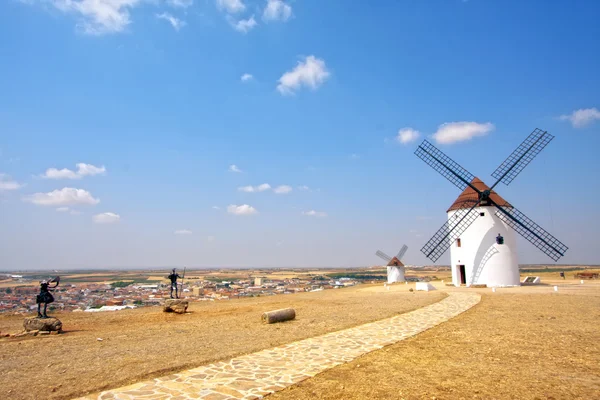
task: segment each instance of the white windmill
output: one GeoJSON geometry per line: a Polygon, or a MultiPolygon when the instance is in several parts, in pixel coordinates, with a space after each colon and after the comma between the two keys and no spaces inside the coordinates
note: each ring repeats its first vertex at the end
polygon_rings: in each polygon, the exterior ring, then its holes
{"type": "Polygon", "coordinates": [[[451,266],[453,281],[455,286],[466,285],[484,284],[489,287],[520,286],[515,231],[555,261],[565,254],[568,247],[538,225],[497,194],[493,189],[500,182],[508,185],[554,137],[545,131],[536,128],[507,159],[491,175],[498,180],[490,188],[478,178],[471,174],[426,140],[416,149],[415,154],[461,190],[461,194],[447,211],[448,220],[420,250],[434,262],[449,248],[451,248],[451,266]]]}
{"type": "Polygon", "coordinates": [[[390,284],[396,282],[405,282],[405,267],[401,260],[408,248],[405,244],[403,246],[395,257],[391,257],[379,250],[375,254],[379,257],[388,262],[386,266],[387,266],[387,283],[390,284]]]}

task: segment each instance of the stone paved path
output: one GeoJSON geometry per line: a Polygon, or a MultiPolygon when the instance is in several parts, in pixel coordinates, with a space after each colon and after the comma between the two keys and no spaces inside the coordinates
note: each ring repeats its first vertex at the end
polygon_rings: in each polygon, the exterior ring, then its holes
{"type": "Polygon", "coordinates": [[[468,293],[449,293],[448,297],[437,303],[407,313],[383,320],[307,339],[235,358],[225,362],[220,362],[196,368],[179,373],[84,397],[79,400],[103,399],[159,399],[182,400],[193,399],[214,400],[237,399],[257,399],[313,376],[323,371],[352,360],[362,355],[420,333],[454,317],[480,302],[480,295],[472,292],[468,293]]]}

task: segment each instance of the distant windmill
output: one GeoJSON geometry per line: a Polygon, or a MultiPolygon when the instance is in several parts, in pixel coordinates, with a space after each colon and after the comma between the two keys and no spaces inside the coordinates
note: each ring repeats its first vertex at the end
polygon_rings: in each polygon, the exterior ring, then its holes
{"type": "Polygon", "coordinates": [[[426,140],[416,149],[415,154],[461,190],[461,194],[447,211],[448,220],[420,250],[434,262],[450,247],[453,282],[456,286],[462,285],[485,284],[489,286],[515,286],[520,285],[514,230],[556,262],[569,248],[502,198],[493,190],[500,181],[507,186],[541,151],[554,137],[545,131],[536,128],[499,167],[491,175],[498,180],[490,188],[478,178],[471,174],[426,140]]]}
{"type": "Polygon", "coordinates": [[[379,250],[375,254],[379,257],[388,262],[387,265],[387,283],[390,284],[396,282],[405,282],[405,269],[404,265],[401,261],[401,259],[409,248],[404,244],[397,255],[393,257],[391,257],[379,250]]]}

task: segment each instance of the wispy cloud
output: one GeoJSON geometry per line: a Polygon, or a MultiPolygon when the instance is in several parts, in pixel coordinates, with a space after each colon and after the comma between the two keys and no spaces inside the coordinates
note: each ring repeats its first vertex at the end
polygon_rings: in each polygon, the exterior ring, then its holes
{"type": "Polygon", "coordinates": [[[321,212],[313,210],[309,210],[311,211],[302,212],[303,215],[308,216],[321,217],[325,217],[328,215],[324,212],[321,212]]]}
{"type": "Polygon", "coordinates": [[[0,191],[6,191],[17,190],[23,187],[24,185],[12,180],[10,176],[6,174],[2,173],[0,173],[0,191]]]}
{"type": "Polygon", "coordinates": [[[185,229],[175,230],[174,233],[176,235],[191,235],[193,232],[191,230],[185,229]]]}
{"type": "Polygon", "coordinates": [[[562,115],[558,118],[561,120],[566,120],[570,121],[573,127],[578,128],[582,128],[591,124],[595,121],[600,119],[600,111],[595,108],[590,108],[586,109],[581,109],[573,111],[571,114],[566,115],[562,115]]]}
{"type": "Polygon", "coordinates": [[[45,0],[43,1],[26,1],[23,3],[44,5],[49,4],[58,10],[66,14],[70,14],[76,16],[78,20],[76,25],[77,29],[83,33],[93,35],[111,34],[121,32],[131,23],[130,14],[130,10],[144,2],[141,0],[45,0]]]}
{"type": "Polygon", "coordinates": [[[228,170],[231,172],[240,173],[244,172],[240,169],[234,164],[233,164],[231,165],[230,165],[228,170]]]}
{"type": "Polygon", "coordinates": [[[256,186],[247,186],[239,187],[238,190],[240,191],[249,193],[260,192],[266,191],[271,189],[271,186],[267,183],[266,183],[256,186]]]}
{"type": "Polygon", "coordinates": [[[167,4],[173,7],[186,8],[191,6],[192,4],[193,6],[193,0],[167,0],[167,4]]]}
{"type": "Polygon", "coordinates": [[[65,188],[46,193],[37,193],[24,197],[22,201],[30,202],[37,205],[48,206],[54,206],[56,207],[74,205],[97,205],[101,200],[94,198],[87,190],[65,187],[65,188]]]}
{"type": "Polygon", "coordinates": [[[227,212],[231,214],[244,216],[257,214],[258,212],[255,208],[249,205],[245,204],[243,205],[229,205],[227,208],[227,212]]]}
{"type": "Polygon", "coordinates": [[[450,144],[463,141],[466,141],[479,136],[484,136],[495,129],[494,124],[487,122],[488,123],[466,122],[451,122],[449,123],[445,123],[439,126],[437,131],[433,135],[433,139],[440,144],[450,144]]]}
{"type": "Polygon", "coordinates": [[[268,0],[265,8],[263,12],[263,19],[266,21],[287,21],[291,17],[292,13],[292,7],[281,0],[268,0]]]}
{"type": "Polygon", "coordinates": [[[287,185],[282,185],[277,187],[272,191],[277,194],[285,194],[289,193],[293,190],[291,186],[287,185]]]}
{"type": "Polygon", "coordinates": [[[303,191],[310,191],[310,187],[309,187],[305,185],[301,185],[303,186],[298,186],[298,190],[303,191]]]}
{"type": "Polygon", "coordinates": [[[121,217],[117,214],[110,212],[104,212],[106,213],[97,214],[92,217],[94,223],[101,224],[111,224],[120,222],[121,217]]]}
{"type": "Polygon", "coordinates": [[[246,82],[251,80],[253,79],[253,75],[249,74],[250,73],[246,73],[242,75],[240,79],[241,79],[242,82],[246,82]]]}
{"type": "Polygon", "coordinates": [[[245,4],[240,0],[216,0],[216,5],[219,10],[223,10],[227,12],[232,14],[241,12],[245,10],[246,8],[245,4]]]}
{"type": "Polygon", "coordinates": [[[413,142],[419,138],[421,134],[420,133],[420,132],[412,128],[408,127],[399,130],[396,139],[399,143],[403,144],[407,144],[413,142]]]}
{"type": "Polygon", "coordinates": [[[103,166],[99,167],[89,164],[81,163],[76,164],[77,171],[73,171],[69,169],[65,168],[61,169],[51,168],[47,169],[45,173],[40,177],[48,179],[80,179],[84,177],[89,176],[102,175],[106,173],[106,168],[103,166]]]}
{"type": "Polygon", "coordinates": [[[243,20],[236,21],[231,18],[229,20],[230,23],[235,30],[242,33],[247,33],[254,28],[257,24],[256,20],[255,20],[253,14],[251,17],[245,20],[241,19],[243,20]]]}
{"type": "Polygon", "coordinates": [[[318,88],[329,78],[330,74],[326,66],[325,61],[314,56],[311,55],[306,57],[303,61],[299,61],[296,67],[290,71],[286,72],[280,77],[277,89],[281,94],[286,95],[293,94],[303,86],[315,90],[318,88]]]}
{"type": "Polygon", "coordinates": [[[212,209],[216,210],[220,210],[221,208],[218,206],[212,206],[212,209]]]}
{"type": "Polygon", "coordinates": [[[182,27],[186,25],[186,22],[175,17],[169,13],[165,12],[164,12],[160,14],[156,14],[156,18],[163,19],[169,22],[176,31],[179,31],[182,27]]]}

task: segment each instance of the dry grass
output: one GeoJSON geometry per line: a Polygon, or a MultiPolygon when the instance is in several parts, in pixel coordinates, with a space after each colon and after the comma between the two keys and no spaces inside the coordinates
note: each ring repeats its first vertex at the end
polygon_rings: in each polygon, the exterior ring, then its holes
{"type": "Polygon", "coordinates": [[[586,284],[582,286],[561,287],[558,294],[552,293],[548,287],[518,288],[491,293],[489,289],[482,291],[483,297],[479,305],[456,318],[415,337],[366,355],[271,396],[268,400],[287,399],[466,399],[595,399],[600,398],[600,285],[586,284]]]}
{"type": "MultiPolygon", "coordinates": [[[[0,385],[5,399],[65,399],[104,389],[123,386],[146,378],[155,377],[220,360],[392,316],[441,300],[445,293],[372,292],[361,290],[364,286],[354,288],[226,301],[190,303],[190,313],[183,315],[165,314],[157,307],[106,313],[77,313],[55,314],[60,318],[67,333],[63,335],[17,339],[1,339],[0,344],[0,385]],[[291,306],[297,310],[297,320],[264,326],[260,319],[262,312],[291,306]]],[[[0,317],[0,332],[15,332],[22,329],[22,317],[0,317]]]]}

